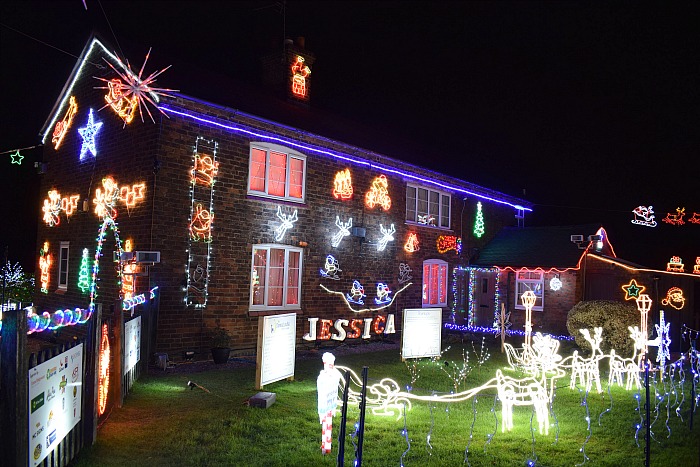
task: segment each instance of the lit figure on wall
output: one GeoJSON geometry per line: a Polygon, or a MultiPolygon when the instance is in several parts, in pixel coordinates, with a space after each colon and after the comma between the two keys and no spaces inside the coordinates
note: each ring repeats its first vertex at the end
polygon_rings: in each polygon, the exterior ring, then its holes
{"type": "Polygon", "coordinates": [[[348,200],[352,198],[353,192],[352,181],[351,174],[348,168],[347,168],[342,171],[337,172],[335,176],[334,183],[334,188],[332,193],[335,199],[348,200]]]}
{"type": "Polygon", "coordinates": [[[473,233],[477,238],[481,238],[485,232],[484,220],[483,216],[482,203],[478,201],[477,206],[476,218],[473,233]]]}
{"type": "Polygon", "coordinates": [[[338,273],[343,271],[339,268],[338,260],[332,255],[327,255],[323,269],[320,269],[320,275],[323,277],[335,280],[339,280],[340,278],[338,275],[338,273]]]}
{"type": "Polygon", "coordinates": [[[683,295],[683,290],[678,287],[673,287],[668,290],[665,298],[661,300],[662,305],[666,306],[670,306],[676,310],[680,310],[684,307],[685,303],[685,299],[683,295]]]}
{"type": "Polygon", "coordinates": [[[65,212],[66,217],[70,217],[77,209],[77,205],[81,195],[70,195],[69,197],[65,197],[61,198],[61,210],[65,212]]]}
{"type": "Polygon", "coordinates": [[[426,225],[435,226],[435,217],[431,215],[427,214],[425,215],[417,215],[417,222],[420,224],[426,225]]]}
{"type": "Polygon", "coordinates": [[[652,301],[648,294],[641,294],[636,300],[636,304],[641,317],[640,326],[639,330],[641,335],[644,340],[644,347],[640,351],[640,363],[643,361],[646,355],[647,351],[648,329],[647,322],[648,324],[648,313],[651,309],[652,301]]]}
{"type": "Polygon", "coordinates": [[[212,186],[215,178],[218,173],[219,162],[213,160],[211,156],[207,155],[202,155],[195,153],[194,160],[194,166],[190,173],[191,177],[190,181],[193,184],[198,184],[206,186],[212,186]]]}
{"type": "Polygon", "coordinates": [[[55,126],[52,137],[52,141],[55,145],[56,150],[59,148],[68,130],[72,125],[73,119],[77,112],[78,108],[75,96],[71,96],[69,100],[68,108],[62,120],[58,121],[55,126]]]}
{"type": "Polygon", "coordinates": [[[128,209],[135,206],[136,202],[144,199],[145,183],[135,184],[130,187],[128,186],[121,186],[120,191],[119,200],[124,202],[124,203],[128,209]]]}
{"type": "Polygon", "coordinates": [[[660,310],[659,324],[654,325],[656,330],[657,336],[654,340],[647,341],[647,346],[654,346],[658,348],[656,361],[662,369],[662,375],[667,359],[670,359],[669,346],[670,348],[671,339],[669,334],[670,324],[665,322],[664,311],[660,310]]]}
{"type": "Polygon", "coordinates": [[[675,214],[667,213],[666,217],[662,221],[669,224],[674,225],[684,225],[685,223],[683,219],[685,215],[685,207],[681,208],[677,206],[675,214]]]}
{"type": "Polygon", "coordinates": [[[77,129],[83,140],[79,157],[81,161],[84,159],[88,152],[94,157],[96,157],[97,152],[95,140],[96,135],[103,125],[103,122],[95,122],[93,113],[93,109],[90,109],[89,114],[88,121],[85,127],[77,129]]]}
{"type": "Polygon", "coordinates": [[[335,225],[339,228],[338,232],[334,234],[331,240],[332,247],[338,247],[343,238],[350,235],[350,230],[352,226],[352,218],[349,218],[348,222],[341,222],[338,215],[336,217],[336,221],[335,225]]]}
{"type": "Polygon", "coordinates": [[[297,209],[295,209],[291,215],[282,213],[281,206],[278,206],[277,217],[281,220],[281,224],[275,229],[275,241],[280,242],[288,230],[293,227],[293,224],[298,220],[297,213],[297,209]]]}
{"type": "Polygon", "coordinates": [[[393,234],[396,232],[394,224],[391,224],[390,229],[385,229],[381,223],[380,225],[380,229],[382,236],[377,244],[377,251],[384,251],[386,247],[388,242],[394,240],[393,234]]]}
{"type": "Polygon", "coordinates": [[[449,236],[439,235],[436,241],[436,246],[439,254],[443,254],[450,250],[454,250],[458,254],[461,252],[462,244],[461,238],[454,236],[449,236]]]}
{"type": "Polygon", "coordinates": [[[55,190],[50,190],[48,193],[48,198],[44,199],[42,208],[43,216],[43,221],[50,227],[60,225],[60,219],[59,215],[61,208],[61,201],[60,194],[55,190]]]}
{"type": "Polygon", "coordinates": [[[197,203],[194,212],[192,220],[190,224],[190,238],[195,241],[211,242],[211,225],[213,221],[214,215],[209,212],[208,210],[204,209],[201,203],[197,203]]]}
{"type": "Polygon", "coordinates": [[[532,324],[531,317],[532,313],[532,309],[534,306],[537,298],[533,291],[528,290],[521,295],[521,301],[526,310],[525,329],[525,341],[523,346],[526,352],[531,351],[531,344],[532,324]]]}
{"type": "Polygon", "coordinates": [[[413,233],[409,233],[409,236],[404,246],[404,250],[407,252],[412,253],[420,250],[419,243],[419,241],[417,237],[417,234],[412,232],[413,233]]]}
{"type": "Polygon", "coordinates": [[[634,299],[639,298],[640,294],[641,294],[645,291],[646,287],[642,285],[638,285],[635,279],[632,279],[628,284],[621,287],[624,292],[625,290],[625,300],[630,300],[634,299]]]}
{"type": "Polygon", "coordinates": [[[106,102],[118,115],[124,121],[124,125],[131,123],[134,117],[138,104],[138,99],[135,95],[130,98],[127,97],[121,92],[124,87],[122,82],[119,78],[115,78],[107,81],[108,94],[104,96],[106,102]]]}
{"type": "Polygon", "coordinates": [[[562,287],[562,282],[561,280],[557,275],[550,280],[550,289],[553,291],[559,291],[562,287]]]}
{"type": "Polygon", "coordinates": [[[49,242],[44,242],[43,246],[39,253],[40,257],[39,258],[40,278],[41,288],[41,292],[48,293],[49,275],[49,271],[52,264],[52,257],[49,251],[49,242]]]}
{"type": "Polygon", "coordinates": [[[693,273],[696,274],[700,274],[700,256],[698,256],[697,258],[696,256],[695,264],[693,269],[693,273]]]}
{"type": "Polygon", "coordinates": [[[391,200],[388,191],[388,181],[385,175],[382,174],[375,178],[370,189],[365,196],[365,205],[371,209],[377,206],[381,206],[384,211],[388,211],[391,207],[391,200]]]}
{"type": "Polygon", "coordinates": [[[682,259],[678,256],[672,256],[670,260],[667,264],[667,271],[670,272],[678,272],[683,273],[684,271],[684,265],[682,259]]]}
{"type": "Polygon", "coordinates": [[[346,294],[346,298],[348,302],[355,303],[355,304],[364,305],[363,298],[367,295],[365,295],[363,286],[356,280],[354,280],[351,288],[350,292],[346,294]]]}
{"type": "Polygon", "coordinates": [[[630,223],[651,227],[656,227],[657,223],[655,220],[655,214],[654,216],[653,206],[649,205],[648,207],[641,205],[633,209],[634,218],[630,223]]]}
{"type": "Polygon", "coordinates": [[[700,213],[697,212],[693,212],[693,214],[689,219],[688,217],[688,222],[696,224],[700,224],[700,213]]]}
{"type": "Polygon", "coordinates": [[[292,65],[291,70],[293,75],[292,82],[292,92],[296,95],[302,97],[306,97],[307,93],[306,83],[306,79],[311,72],[310,68],[304,64],[305,60],[302,56],[297,55],[295,63],[292,65]]]}
{"type": "Polygon", "coordinates": [[[398,284],[403,284],[411,280],[412,278],[412,270],[408,264],[404,263],[400,263],[399,266],[398,284]]]}
{"type": "Polygon", "coordinates": [[[80,265],[78,280],[78,286],[84,294],[87,292],[90,286],[89,283],[89,252],[87,248],[84,248],[82,252],[81,264],[80,265]]]}
{"type": "Polygon", "coordinates": [[[119,198],[120,192],[117,184],[112,177],[105,177],[102,181],[103,189],[97,188],[95,191],[95,197],[93,200],[93,204],[95,204],[95,213],[98,217],[103,219],[108,217],[114,219],[117,217],[117,212],[115,206],[119,198]]]}
{"type": "Polygon", "coordinates": [[[377,305],[381,305],[392,302],[392,298],[390,297],[391,291],[388,286],[389,285],[379,282],[381,283],[377,283],[377,296],[374,300],[377,305]]]}
{"type": "Polygon", "coordinates": [[[342,378],[342,374],[334,367],[335,357],[331,352],[325,352],[322,357],[323,365],[323,369],[320,373],[317,379],[317,399],[318,401],[317,410],[322,428],[322,435],[321,450],[323,454],[330,454],[332,447],[332,419],[335,411],[338,405],[338,394],[339,384],[342,378]]]}

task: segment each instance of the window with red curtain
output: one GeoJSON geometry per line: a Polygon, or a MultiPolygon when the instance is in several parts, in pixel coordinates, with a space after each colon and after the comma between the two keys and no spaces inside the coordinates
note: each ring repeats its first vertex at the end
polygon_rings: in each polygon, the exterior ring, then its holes
{"type": "Polygon", "coordinates": [[[249,183],[248,192],[257,196],[262,196],[299,202],[303,202],[305,194],[305,170],[306,158],[300,154],[296,154],[280,146],[270,144],[257,147],[251,146],[249,173],[249,183]]]}
{"type": "Polygon", "coordinates": [[[422,303],[424,307],[435,306],[447,306],[447,271],[448,267],[447,262],[440,260],[428,260],[423,263],[423,278],[422,303]]]}
{"type": "Polygon", "coordinates": [[[287,309],[300,309],[302,262],[301,248],[284,245],[268,244],[270,245],[254,245],[251,278],[250,310],[287,309]]]}

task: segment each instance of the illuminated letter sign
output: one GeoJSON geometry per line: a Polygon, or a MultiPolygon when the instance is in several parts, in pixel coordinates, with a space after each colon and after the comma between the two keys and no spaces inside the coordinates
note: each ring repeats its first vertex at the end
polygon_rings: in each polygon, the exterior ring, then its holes
{"type": "Polygon", "coordinates": [[[437,239],[437,249],[440,254],[445,254],[447,251],[454,250],[458,255],[461,251],[462,245],[461,238],[454,236],[446,236],[440,235],[437,239]]]}
{"type": "Polygon", "coordinates": [[[342,341],[346,339],[354,339],[358,338],[367,339],[371,338],[371,330],[376,335],[381,335],[394,334],[396,331],[394,314],[378,315],[372,318],[346,320],[348,319],[339,319],[334,321],[327,319],[320,319],[316,317],[311,318],[307,318],[309,325],[309,330],[302,338],[307,341],[326,340],[331,340],[342,341]],[[320,330],[318,326],[320,320],[320,330]]]}

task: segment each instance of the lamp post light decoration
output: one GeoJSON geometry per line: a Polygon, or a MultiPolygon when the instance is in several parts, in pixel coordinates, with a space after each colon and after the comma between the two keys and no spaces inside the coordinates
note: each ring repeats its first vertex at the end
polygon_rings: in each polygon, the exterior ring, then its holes
{"type": "Polygon", "coordinates": [[[531,320],[532,309],[534,306],[537,298],[533,291],[529,290],[521,294],[521,301],[526,310],[525,329],[525,337],[524,350],[529,351],[531,344],[532,323],[531,320]]]}
{"type": "Polygon", "coordinates": [[[641,294],[636,300],[636,304],[639,311],[641,315],[640,330],[641,335],[644,340],[644,346],[641,350],[640,363],[644,359],[647,352],[648,328],[647,329],[648,313],[651,309],[652,301],[648,294],[641,294]]]}

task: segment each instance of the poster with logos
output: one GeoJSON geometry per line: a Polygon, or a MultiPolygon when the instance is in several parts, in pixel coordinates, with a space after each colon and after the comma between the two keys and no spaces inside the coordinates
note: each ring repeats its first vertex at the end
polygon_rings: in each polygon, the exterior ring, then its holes
{"type": "Polygon", "coordinates": [[[265,385],[294,376],[295,362],[296,332],[296,313],[289,313],[280,315],[260,317],[258,323],[259,327],[258,332],[257,387],[261,388],[265,385]]]}
{"type": "Polygon", "coordinates": [[[421,308],[417,309],[403,309],[403,315],[402,338],[402,359],[414,358],[433,357],[440,356],[441,352],[442,316],[442,309],[438,308],[421,308]]]}
{"type": "Polygon", "coordinates": [[[124,323],[124,336],[125,342],[124,357],[125,355],[124,370],[125,373],[131,370],[140,360],[141,323],[141,316],[140,316],[124,323]]]}
{"type": "Polygon", "coordinates": [[[37,466],[52,451],[81,419],[81,404],[83,369],[83,344],[79,344],[65,352],[29,370],[28,374],[29,384],[29,466],[37,466]]]}

